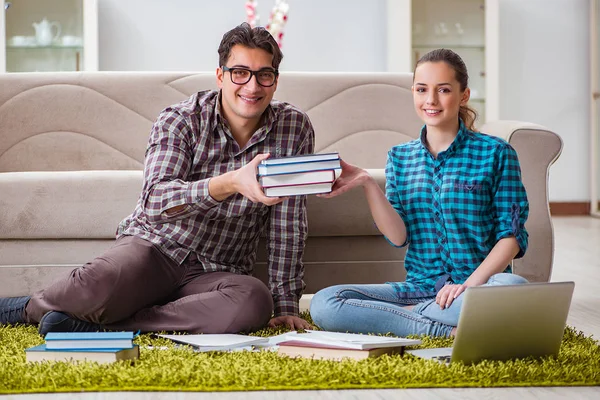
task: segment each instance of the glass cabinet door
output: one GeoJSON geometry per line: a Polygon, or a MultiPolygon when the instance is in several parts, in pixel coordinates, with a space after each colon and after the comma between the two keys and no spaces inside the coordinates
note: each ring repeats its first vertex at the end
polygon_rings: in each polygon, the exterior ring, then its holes
{"type": "Polygon", "coordinates": [[[78,71],[85,70],[85,58],[89,56],[85,41],[84,9],[90,2],[86,0],[4,0],[5,44],[5,72],[66,71],[78,71]]]}
{"type": "Polygon", "coordinates": [[[486,93],[485,92],[485,0],[413,0],[411,5],[412,13],[412,66],[426,53],[437,48],[445,48],[450,49],[460,55],[467,67],[469,74],[469,84],[471,91],[469,105],[478,112],[477,127],[486,121],[485,110],[486,93]]]}

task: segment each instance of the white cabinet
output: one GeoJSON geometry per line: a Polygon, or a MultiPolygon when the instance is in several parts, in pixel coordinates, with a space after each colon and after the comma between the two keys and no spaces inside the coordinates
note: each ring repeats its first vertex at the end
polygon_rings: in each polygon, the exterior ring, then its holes
{"type": "Polygon", "coordinates": [[[590,210],[592,215],[600,217],[600,116],[600,12],[600,0],[592,0],[590,3],[590,52],[591,66],[590,70],[591,90],[591,97],[590,102],[591,106],[590,141],[590,157],[591,161],[590,170],[590,189],[591,199],[590,210]]]}
{"type": "Polygon", "coordinates": [[[498,34],[499,23],[498,19],[499,7],[498,0],[388,0],[388,71],[400,72],[413,71],[416,61],[428,51],[438,48],[448,48],[458,53],[465,62],[469,71],[471,94],[470,105],[479,112],[478,127],[486,121],[498,119],[498,53],[499,49],[498,34]]]}
{"type": "Polygon", "coordinates": [[[97,0],[0,0],[2,7],[0,15],[0,72],[69,71],[98,71],[98,33],[97,0]]]}

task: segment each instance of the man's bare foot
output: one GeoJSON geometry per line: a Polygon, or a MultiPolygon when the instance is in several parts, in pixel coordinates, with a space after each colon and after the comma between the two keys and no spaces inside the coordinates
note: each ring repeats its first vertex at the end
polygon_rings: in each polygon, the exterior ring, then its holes
{"type": "Polygon", "coordinates": [[[457,328],[455,327],[451,330],[450,337],[454,337],[456,334],[457,328]]]}

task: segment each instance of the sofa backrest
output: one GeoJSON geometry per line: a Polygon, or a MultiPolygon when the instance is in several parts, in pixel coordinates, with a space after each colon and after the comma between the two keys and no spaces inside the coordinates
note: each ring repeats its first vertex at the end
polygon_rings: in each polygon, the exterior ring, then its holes
{"type": "MultiPolygon", "coordinates": [[[[101,72],[97,73],[66,73],[6,74],[0,77],[0,172],[106,170],[142,170],[145,149],[152,124],[162,109],[185,99],[197,91],[216,88],[214,73],[188,73],[101,72]]],[[[411,74],[388,74],[282,73],[275,98],[292,103],[308,113],[315,127],[317,152],[336,150],[349,162],[368,168],[384,168],[388,148],[394,145],[417,137],[421,124],[413,110],[410,92],[411,74]]]]}

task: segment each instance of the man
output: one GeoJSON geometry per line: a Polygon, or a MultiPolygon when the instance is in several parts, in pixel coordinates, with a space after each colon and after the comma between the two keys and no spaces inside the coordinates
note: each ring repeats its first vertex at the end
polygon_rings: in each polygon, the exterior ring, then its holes
{"type": "Polygon", "coordinates": [[[298,316],[298,301],[304,288],[302,256],[307,230],[305,197],[271,198],[265,196],[256,179],[257,166],[266,157],[313,153],[314,147],[314,132],[308,116],[291,105],[273,100],[278,81],[278,69],[282,54],[276,42],[265,29],[242,24],[224,35],[218,50],[219,60],[216,76],[219,91],[203,91],[163,111],[153,126],[145,158],[143,189],[134,212],[119,224],[116,243],[101,256],[72,272],[70,276],[28,297],[0,299],[0,323],[39,323],[39,334],[55,331],[94,331],[98,330],[185,331],[193,333],[223,333],[255,330],[266,325],[275,326],[285,324],[293,329],[308,328],[309,324],[298,316]],[[251,275],[256,257],[258,240],[264,231],[268,242],[269,288],[251,275]]]}

